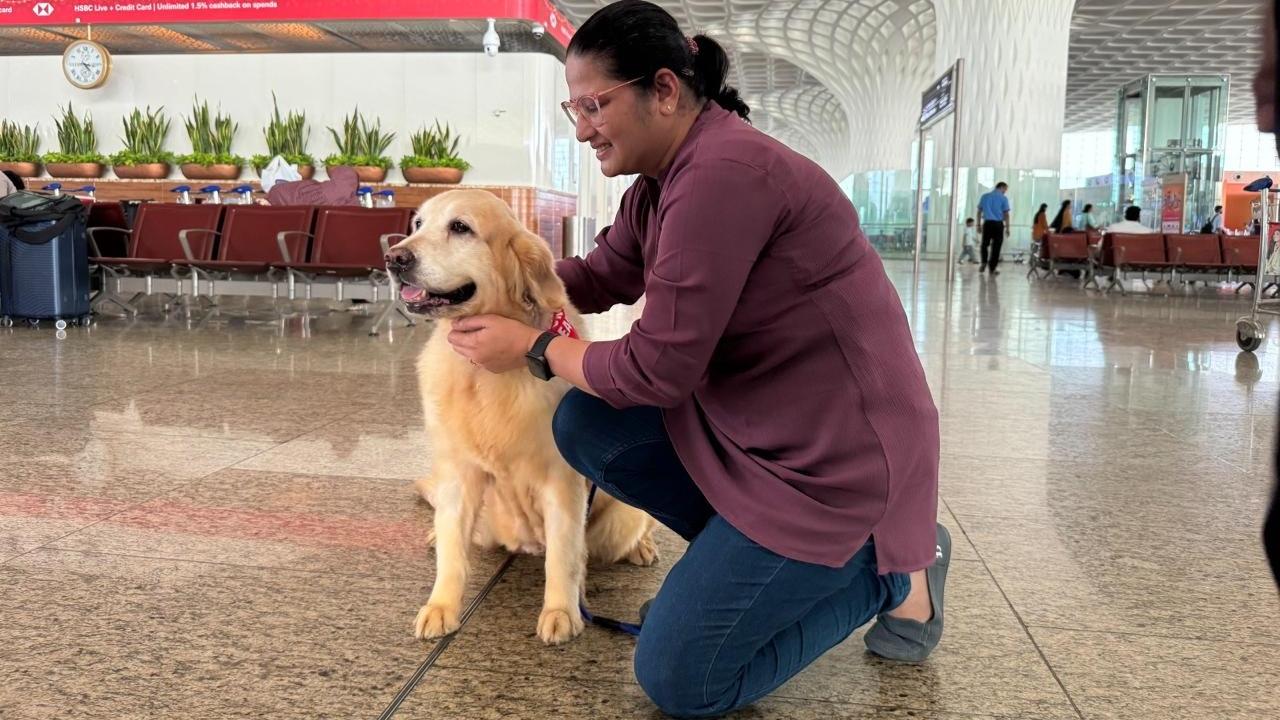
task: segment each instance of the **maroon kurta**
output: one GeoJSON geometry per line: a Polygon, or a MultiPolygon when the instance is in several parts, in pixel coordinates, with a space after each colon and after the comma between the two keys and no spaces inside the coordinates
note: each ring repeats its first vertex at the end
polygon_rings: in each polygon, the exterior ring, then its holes
{"type": "Polygon", "coordinates": [[[562,260],[557,268],[577,309],[590,314],[646,296],[642,315],[623,339],[591,343],[583,364],[588,384],[613,407],[661,406],[669,435],[684,465],[717,512],[755,542],[788,558],[840,567],[874,534],[880,572],[905,572],[924,568],[934,561],[939,449],[939,421],[899,298],[861,230],[853,206],[823,169],[711,102],[659,179],[641,178],[625,194],[615,223],[601,232],[589,257],[562,260]]]}

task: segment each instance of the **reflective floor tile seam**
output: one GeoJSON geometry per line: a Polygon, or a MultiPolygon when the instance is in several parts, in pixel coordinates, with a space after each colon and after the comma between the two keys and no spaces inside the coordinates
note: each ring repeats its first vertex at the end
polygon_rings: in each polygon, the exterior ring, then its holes
{"type": "Polygon", "coordinates": [[[1048,671],[1077,715],[1083,720],[1085,716],[1076,700],[1072,695],[1057,670],[1053,667],[1043,649],[1036,640],[1030,628],[1014,603],[993,573],[986,560],[973,542],[964,528],[962,519],[951,513],[952,517],[963,535],[972,548],[986,575],[998,591],[1009,609],[1016,619],[1027,639],[1034,648],[1040,660],[1048,671]]]}

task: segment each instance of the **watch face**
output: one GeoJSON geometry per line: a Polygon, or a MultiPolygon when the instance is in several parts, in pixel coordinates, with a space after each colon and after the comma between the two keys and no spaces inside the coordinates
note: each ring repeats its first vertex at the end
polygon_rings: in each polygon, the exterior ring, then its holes
{"type": "Polygon", "coordinates": [[[98,86],[104,81],[107,70],[107,57],[101,48],[94,44],[86,42],[77,42],[70,47],[64,56],[64,71],[71,82],[81,88],[89,88],[98,86]]]}
{"type": "Polygon", "coordinates": [[[527,355],[526,359],[529,371],[536,378],[544,381],[548,381],[554,376],[545,357],[538,357],[527,355]]]}

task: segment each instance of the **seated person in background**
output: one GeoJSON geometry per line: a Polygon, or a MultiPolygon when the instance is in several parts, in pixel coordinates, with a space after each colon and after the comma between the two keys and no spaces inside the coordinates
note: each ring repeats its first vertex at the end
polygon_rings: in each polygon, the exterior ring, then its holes
{"type": "Polygon", "coordinates": [[[1135,205],[1128,206],[1124,213],[1124,220],[1113,224],[1105,228],[1105,232],[1110,233],[1147,234],[1155,233],[1156,231],[1145,226],[1139,222],[1141,211],[1139,207],[1135,205]]]}
{"type": "Polygon", "coordinates": [[[25,189],[25,182],[15,173],[6,169],[0,177],[0,197],[4,197],[16,191],[25,189]]]}
{"type": "Polygon", "coordinates": [[[1091,203],[1086,203],[1076,226],[1082,228],[1087,231],[1099,231],[1102,229],[1096,214],[1091,203]]]}
{"type": "Polygon", "coordinates": [[[278,182],[267,192],[267,201],[258,201],[263,204],[274,205],[356,206],[360,205],[355,193],[359,185],[358,176],[355,170],[349,167],[333,167],[329,173],[329,181],[307,180],[278,182]]]}
{"type": "Polygon", "coordinates": [[[1042,203],[1039,208],[1033,219],[1032,234],[1032,240],[1037,243],[1042,242],[1049,231],[1049,226],[1047,218],[1047,204],[1042,203]]]}
{"type": "Polygon", "coordinates": [[[1070,200],[1064,200],[1058,213],[1050,224],[1050,227],[1054,233],[1064,233],[1073,231],[1072,204],[1070,200]]]}

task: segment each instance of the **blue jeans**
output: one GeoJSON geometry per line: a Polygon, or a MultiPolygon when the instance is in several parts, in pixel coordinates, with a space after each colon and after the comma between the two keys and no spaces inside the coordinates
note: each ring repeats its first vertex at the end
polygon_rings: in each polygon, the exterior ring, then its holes
{"type": "Polygon", "coordinates": [[[683,557],[673,566],[646,617],[635,651],[634,666],[638,684],[661,710],[676,717],[713,717],[744,707],[767,695],[876,615],[896,607],[906,596],[910,586],[907,574],[878,575],[873,544],[869,542],[839,569],[787,559],[753,542],[715,512],[682,465],[665,430],[659,409],[644,407],[616,410],[601,400],[575,389],[562,400],[553,422],[555,441],[568,463],[610,495],[647,512],[691,543],[683,557]]]}

